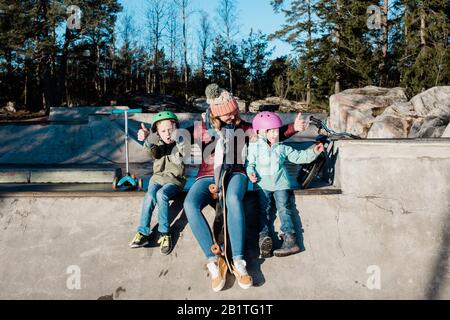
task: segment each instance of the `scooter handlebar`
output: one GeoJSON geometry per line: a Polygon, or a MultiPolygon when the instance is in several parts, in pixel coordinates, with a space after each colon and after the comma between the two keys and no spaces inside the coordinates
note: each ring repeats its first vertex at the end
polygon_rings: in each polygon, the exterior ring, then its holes
{"type": "Polygon", "coordinates": [[[125,110],[119,109],[115,109],[111,111],[111,114],[122,114],[126,112],[129,114],[136,113],[142,113],[142,109],[129,109],[125,110]]]}

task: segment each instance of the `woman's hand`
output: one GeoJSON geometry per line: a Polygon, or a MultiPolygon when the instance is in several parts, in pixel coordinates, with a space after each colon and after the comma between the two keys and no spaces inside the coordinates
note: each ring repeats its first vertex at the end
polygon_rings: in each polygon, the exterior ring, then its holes
{"type": "Polygon", "coordinates": [[[294,127],[295,131],[300,132],[301,132],[305,131],[307,126],[306,127],[306,122],[302,117],[302,113],[300,112],[296,118],[295,122],[294,123],[294,127]]]}
{"type": "Polygon", "coordinates": [[[141,123],[141,128],[138,132],[138,140],[141,141],[141,142],[146,140],[150,134],[150,130],[145,127],[144,123],[141,123]]]}
{"type": "Polygon", "coordinates": [[[252,183],[256,183],[258,181],[257,177],[255,173],[251,173],[249,176],[249,178],[252,183]]]}

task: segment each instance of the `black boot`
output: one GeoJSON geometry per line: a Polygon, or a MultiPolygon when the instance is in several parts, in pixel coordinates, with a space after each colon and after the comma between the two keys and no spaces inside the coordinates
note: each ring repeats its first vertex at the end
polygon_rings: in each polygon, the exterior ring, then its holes
{"type": "Polygon", "coordinates": [[[274,255],[277,257],[283,257],[298,253],[301,251],[299,245],[298,247],[297,240],[295,234],[296,233],[289,233],[282,235],[283,241],[282,245],[280,249],[274,250],[274,255]]]}
{"type": "Polygon", "coordinates": [[[271,237],[266,235],[267,236],[260,236],[259,242],[260,252],[260,257],[263,258],[268,258],[271,256],[272,246],[272,239],[271,237]]]}

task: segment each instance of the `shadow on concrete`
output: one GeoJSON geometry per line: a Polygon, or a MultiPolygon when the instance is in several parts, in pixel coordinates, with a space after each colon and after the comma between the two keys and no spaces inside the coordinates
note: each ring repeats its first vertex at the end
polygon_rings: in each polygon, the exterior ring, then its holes
{"type": "MultiPolygon", "coordinates": [[[[176,246],[181,234],[185,228],[188,223],[188,221],[183,209],[184,195],[179,193],[173,200],[169,207],[169,212],[170,230],[172,238],[172,244],[174,250],[176,246]]],[[[158,229],[159,224],[157,222],[151,230],[151,237],[149,245],[146,247],[159,247],[157,242],[159,238],[159,234],[158,229]]]]}
{"type": "Polygon", "coordinates": [[[441,299],[441,293],[442,289],[449,280],[447,280],[449,276],[450,250],[450,207],[446,219],[445,223],[443,225],[442,233],[443,235],[439,253],[435,262],[431,273],[431,277],[427,286],[425,294],[425,299],[430,300],[434,300],[441,299]]]}
{"type": "Polygon", "coordinates": [[[321,178],[329,185],[333,185],[335,180],[336,168],[336,164],[339,153],[339,148],[336,147],[334,142],[333,142],[331,150],[327,153],[327,156],[322,173],[321,174],[321,178]]]}
{"type": "Polygon", "coordinates": [[[247,192],[244,200],[245,220],[246,227],[245,242],[245,260],[246,258],[249,273],[253,278],[253,286],[258,287],[263,286],[265,282],[265,278],[260,267],[266,260],[260,257],[259,246],[259,218],[260,210],[258,206],[257,195],[253,192],[247,192]]]}

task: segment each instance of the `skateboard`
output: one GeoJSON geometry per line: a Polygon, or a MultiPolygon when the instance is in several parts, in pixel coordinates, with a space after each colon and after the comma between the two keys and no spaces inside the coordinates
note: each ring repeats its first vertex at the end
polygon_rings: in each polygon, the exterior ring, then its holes
{"type": "Polygon", "coordinates": [[[228,232],[227,219],[226,194],[226,178],[232,173],[230,169],[226,169],[219,175],[219,185],[215,184],[210,185],[209,188],[213,199],[216,200],[215,207],[215,216],[212,229],[213,239],[213,244],[210,250],[216,255],[221,255],[225,260],[228,267],[228,271],[231,272],[233,262],[231,248],[229,241],[229,236],[228,232]]]}

